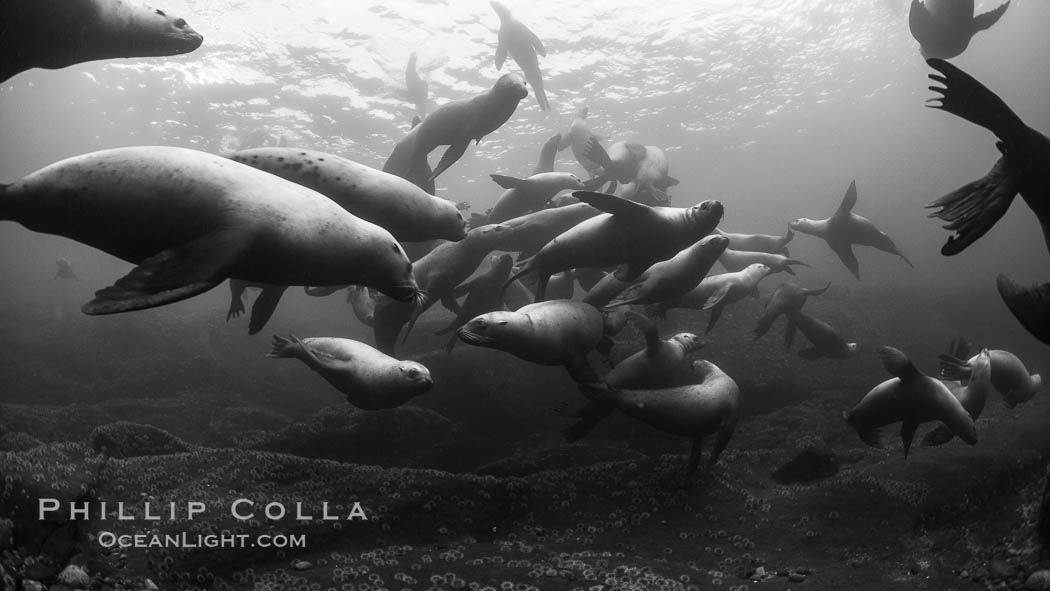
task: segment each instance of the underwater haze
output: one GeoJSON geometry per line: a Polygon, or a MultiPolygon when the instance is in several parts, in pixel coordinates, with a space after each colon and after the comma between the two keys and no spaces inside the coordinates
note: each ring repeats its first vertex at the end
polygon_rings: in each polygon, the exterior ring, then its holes
{"type": "MultiPolygon", "coordinates": [[[[459,342],[450,355],[437,331],[454,317],[437,304],[425,313],[396,355],[428,366],[435,388],[400,408],[363,412],[297,360],[267,359],[272,334],[340,337],[376,344],[372,330],[355,319],[342,293],[317,299],[291,287],[264,331],[250,337],[245,317],[227,320],[228,284],[170,306],[107,316],[85,316],[79,307],[130,270],[130,264],[72,240],[0,220],[0,473],[7,477],[0,505],[0,574],[21,585],[30,578],[53,585],[70,564],[85,568],[91,589],[189,588],[282,589],[781,589],[1018,589],[1049,566],[1043,536],[1050,533],[1050,509],[1042,510],[1050,445],[1050,395],[1007,408],[994,394],[977,424],[978,444],[913,445],[905,459],[895,424],[884,428],[884,448],[868,447],[842,416],[888,375],[875,352],[883,344],[902,349],[925,374],[937,375],[938,357],[956,337],[1016,354],[1033,374],[1050,375],[1050,350],[1020,326],[995,290],[999,273],[1025,285],[1049,280],[1050,258],[1038,220],[1020,198],[986,235],[956,257],[939,254],[949,234],[925,205],[986,173],[1000,156],[993,133],[927,105],[930,69],[909,31],[907,0],[507,1],[507,7],[541,38],[548,54],[539,61],[552,111],[540,111],[532,86],[511,117],[436,179],[437,195],[482,214],[505,192],[488,175],[528,177],[547,138],[566,131],[581,106],[605,146],[622,139],[662,147],[680,184],[667,190],[677,208],[716,198],[724,204],[723,231],[783,235],[796,217],[828,218],[855,180],[858,212],[890,235],[915,268],[891,254],[857,246],[858,281],[821,239],[797,233],[788,248],[810,266],[770,277],[704,334],[710,312],[677,309],[657,323],[663,339],[683,330],[700,334],[708,344],[697,356],[714,362],[739,384],[742,411],[734,436],[719,461],[683,490],[681,480],[689,452],[685,440],[617,415],[578,443],[565,444],[561,432],[571,423],[550,408],[585,400],[564,370],[459,342]],[[319,516],[322,502],[364,506],[370,520],[305,523],[289,519],[240,523],[221,511],[197,521],[121,522],[109,516],[59,524],[39,519],[23,498],[146,500],[227,507],[233,499],[303,501],[319,516]],[[805,305],[861,349],[856,358],[807,360],[782,347],[783,319],[760,341],[751,332],[766,300],[781,281],[831,289],[805,305]],[[306,549],[108,549],[98,543],[99,531],[180,533],[190,530],[308,535],[306,549]],[[57,259],[68,259],[78,280],[55,278],[57,259]]],[[[417,112],[405,89],[405,65],[413,52],[429,89],[430,108],[485,92],[517,62],[494,66],[499,19],[488,1],[157,0],[204,36],[203,46],[187,55],[85,62],[58,70],[31,69],[0,83],[0,183],[9,183],[64,158],[115,147],[165,144],[225,155],[240,149],[279,145],[323,151],[380,169],[417,112]]],[[[994,91],[1033,129],[1050,133],[1050,1],[1013,0],[1002,19],[951,61],[994,91]]],[[[629,327],[615,339],[617,362],[646,346],[641,332],[629,327]]],[[[558,153],[554,168],[588,178],[568,149],[558,153]]],[[[1000,3],[979,0],[977,13],[1000,3]]]]}

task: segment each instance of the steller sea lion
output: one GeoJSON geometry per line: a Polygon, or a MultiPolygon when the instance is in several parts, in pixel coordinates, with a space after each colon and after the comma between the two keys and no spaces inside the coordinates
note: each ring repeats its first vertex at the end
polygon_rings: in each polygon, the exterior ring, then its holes
{"type": "Polygon", "coordinates": [[[564,190],[583,190],[585,186],[575,174],[561,172],[546,172],[533,175],[523,180],[504,175],[490,174],[491,179],[506,190],[500,197],[488,214],[487,223],[499,223],[544,208],[557,193],[564,190]]]}
{"type": "MultiPolygon", "coordinates": [[[[1022,361],[1014,354],[1004,350],[987,350],[989,358],[991,383],[1000,394],[1007,407],[1012,408],[1019,404],[1030,400],[1044,388],[1040,374],[1030,374],[1022,361]]],[[[978,361],[978,355],[965,360],[950,354],[939,355],[941,369],[940,374],[943,379],[959,381],[964,385],[973,379],[974,364],[978,361]]]]}
{"type": "Polygon", "coordinates": [[[815,360],[824,357],[839,359],[846,359],[856,356],[859,351],[859,344],[851,342],[846,342],[830,324],[805,314],[800,311],[786,312],[789,324],[787,330],[792,336],[797,328],[810,342],[812,346],[799,351],[798,355],[804,359],[815,360]]]}
{"type": "Polygon", "coordinates": [[[830,281],[824,288],[816,289],[806,289],[790,282],[784,282],[779,285],[768,300],[764,310],[754,330],[754,336],[756,340],[764,335],[781,314],[785,314],[788,319],[786,326],[784,345],[789,349],[792,345],[796,329],[796,325],[791,320],[791,314],[800,312],[808,297],[823,295],[831,285],[830,281]]]}
{"type": "Polygon", "coordinates": [[[705,277],[729,243],[729,239],[723,236],[714,235],[706,237],[667,260],[655,263],[619,294],[607,307],[652,304],[682,296],[696,287],[705,277]]]}
{"type": "Polygon", "coordinates": [[[737,273],[727,273],[706,277],[692,290],[678,297],[665,300],[646,307],[651,315],[663,317],[669,309],[679,308],[710,310],[706,332],[711,332],[723,311],[727,306],[742,300],[747,296],[758,297],[758,283],[772,271],[764,264],[754,264],[737,273]]]}
{"type": "Polygon", "coordinates": [[[470,281],[462,284],[456,288],[453,297],[466,292],[466,297],[460,306],[460,310],[455,319],[446,327],[433,334],[439,335],[453,332],[446,346],[446,351],[450,354],[458,340],[458,336],[454,331],[472,319],[483,314],[504,309],[503,284],[511,272],[513,265],[513,259],[509,254],[493,255],[489,268],[470,281]]]}
{"type": "Polygon", "coordinates": [[[762,252],[744,251],[735,250],[727,248],[719,258],[719,262],[728,272],[734,272],[742,270],[748,266],[757,263],[764,264],[771,268],[771,273],[786,272],[791,275],[796,275],[791,266],[796,265],[810,267],[807,263],[794,259],[789,258],[785,255],[762,252]]]}
{"type": "Polygon", "coordinates": [[[595,178],[602,167],[588,158],[585,153],[592,138],[597,142],[601,139],[592,132],[586,120],[588,113],[588,107],[581,107],[573,120],[567,133],[563,134],[558,148],[559,152],[571,146],[573,156],[577,161],[587,172],[590,178],[595,178]]]}
{"type": "Polygon", "coordinates": [[[1009,0],[993,10],[975,16],[975,4],[973,0],[926,0],[925,3],[919,0],[912,0],[909,15],[909,26],[911,34],[920,44],[920,50],[923,57],[947,59],[955,57],[964,52],[973,37],[977,32],[988,29],[1002,17],[1010,4],[1009,0]]]}
{"type": "Polygon", "coordinates": [[[513,17],[509,10],[501,3],[494,0],[489,2],[501,21],[498,33],[498,44],[495,56],[495,65],[497,70],[501,69],[508,54],[514,59],[522,70],[529,84],[533,87],[537,101],[542,111],[550,111],[550,106],[545,91],[537,55],[546,57],[546,51],[538,36],[525,25],[513,17]]]}

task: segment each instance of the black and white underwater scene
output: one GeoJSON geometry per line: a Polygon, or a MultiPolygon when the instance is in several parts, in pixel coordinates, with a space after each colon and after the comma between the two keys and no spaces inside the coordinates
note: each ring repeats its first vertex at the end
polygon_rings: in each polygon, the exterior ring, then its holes
{"type": "Polygon", "coordinates": [[[1050,333],[1050,3],[1043,0],[351,0],[0,0],[0,589],[18,591],[209,589],[582,591],[727,589],[992,590],[1050,588],[1050,333]]]}

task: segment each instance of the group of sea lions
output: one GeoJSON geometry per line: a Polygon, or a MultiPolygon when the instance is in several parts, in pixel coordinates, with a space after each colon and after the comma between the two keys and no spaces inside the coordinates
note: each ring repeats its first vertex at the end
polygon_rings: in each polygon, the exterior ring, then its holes
{"type": "MultiPolygon", "coordinates": [[[[682,307],[709,310],[708,333],[728,305],[757,293],[761,279],[806,263],[791,258],[786,247],[796,232],[822,238],[859,281],[854,245],[871,246],[908,260],[889,236],[855,212],[857,187],[852,182],[836,212],[825,220],[796,219],[782,236],[722,232],[723,203],[713,200],[672,208],[667,190],[677,185],[661,148],[622,140],[605,149],[580,110],[568,131],[546,140],[534,175],[523,179],[493,173],[492,179],[506,190],[487,215],[472,218],[469,230],[456,201],[436,197],[434,181],[461,157],[469,144],[502,127],[529,91],[517,73],[503,74],[485,94],[446,103],[426,116],[426,83],[417,75],[414,54],[405,77],[421,120],[395,147],[380,170],[315,150],[287,147],[250,149],[223,156],[183,148],[151,146],[110,149],[65,159],[0,188],[0,219],[17,221],[31,230],[65,236],[135,264],[133,269],[82,307],[86,314],[112,314],[164,305],[206,292],[229,278],[232,298],[228,319],[244,313],[242,296],[247,286],[263,289],[252,307],[249,333],[261,331],[288,286],[303,286],[314,296],[347,288],[357,317],[374,329],[376,347],[343,338],[275,336],[271,356],[299,358],[363,410],[395,407],[430,389],[434,382],[425,366],[393,357],[399,335],[406,339],[420,315],[439,301],[456,316],[439,334],[453,333],[447,351],[457,343],[499,349],[530,363],[565,366],[587,399],[566,434],[577,440],[614,409],[693,442],[686,478],[699,466],[701,439],[716,433],[709,466],[726,446],[738,421],[740,390],[735,381],[710,362],[686,360],[705,343],[692,332],[662,340],[649,316],[682,307]],[[644,335],[646,345],[601,376],[587,358],[594,351],[609,359],[614,337],[629,321],[644,335]],[[570,147],[589,179],[553,170],[557,152],[570,147]],[[449,146],[433,169],[427,157],[439,146],[449,146]],[[576,280],[588,291],[581,301],[572,300],[576,280]],[[520,282],[535,274],[534,297],[520,282]],[[716,261],[728,272],[708,276],[716,261]]],[[[1007,8],[973,17],[973,2],[913,1],[910,25],[939,81],[940,108],[995,132],[1003,156],[988,175],[932,203],[954,232],[942,252],[955,255],[985,233],[1019,192],[1040,220],[1050,248],[1050,139],[1025,125],[995,94],[942,58],[959,54],[976,31],[989,28],[1007,8]]],[[[976,443],[975,422],[993,386],[1015,405],[1041,389],[1041,380],[1008,352],[982,350],[976,357],[956,346],[945,360],[944,381],[921,374],[903,352],[884,346],[877,351],[892,378],[870,391],[845,417],[866,443],[877,444],[879,427],[901,421],[905,455],[920,422],[941,421],[948,430],[930,438],[933,444],[957,437],[976,443]]],[[[44,0],[13,0],[0,11],[1,81],[32,67],[54,68],[99,58],[185,54],[203,41],[183,19],[115,0],[72,0],[82,36],[43,43],[44,0]]],[[[798,353],[806,359],[853,357],[860,349],[828,324],[801,311],[808,297],[825,292],[785,282],[772,294],[754,330],[759,339],[782,314],[786,319],[785,346],[800,332],[812,343],[798,353]]],[[[511,56],[522,69],[542,111],[550,108],[537,62],[546,52],[540,39],[498,2],[491,2],[500,19],[495,66],[511,56]]],[[[1050,344],[1050,283],[1028,291],[1000,276],[1002,298],[1030,333],[1050,344]]],[[[67,261],[57,276],[75,277],[67,261]]]]}

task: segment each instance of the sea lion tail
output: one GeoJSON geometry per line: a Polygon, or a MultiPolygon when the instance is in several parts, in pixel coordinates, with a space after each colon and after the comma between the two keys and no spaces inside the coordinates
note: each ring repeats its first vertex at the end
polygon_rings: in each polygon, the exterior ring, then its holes
{"type": "Polygon", "coordinates": [[[1001,297],[1015,317],[1028,332],[1045,344],[1050,344],[1050,283],[1036,284],[1029,288],[1025,288],[1000,274],[997,279],[997,286],[1001,297]]]}

